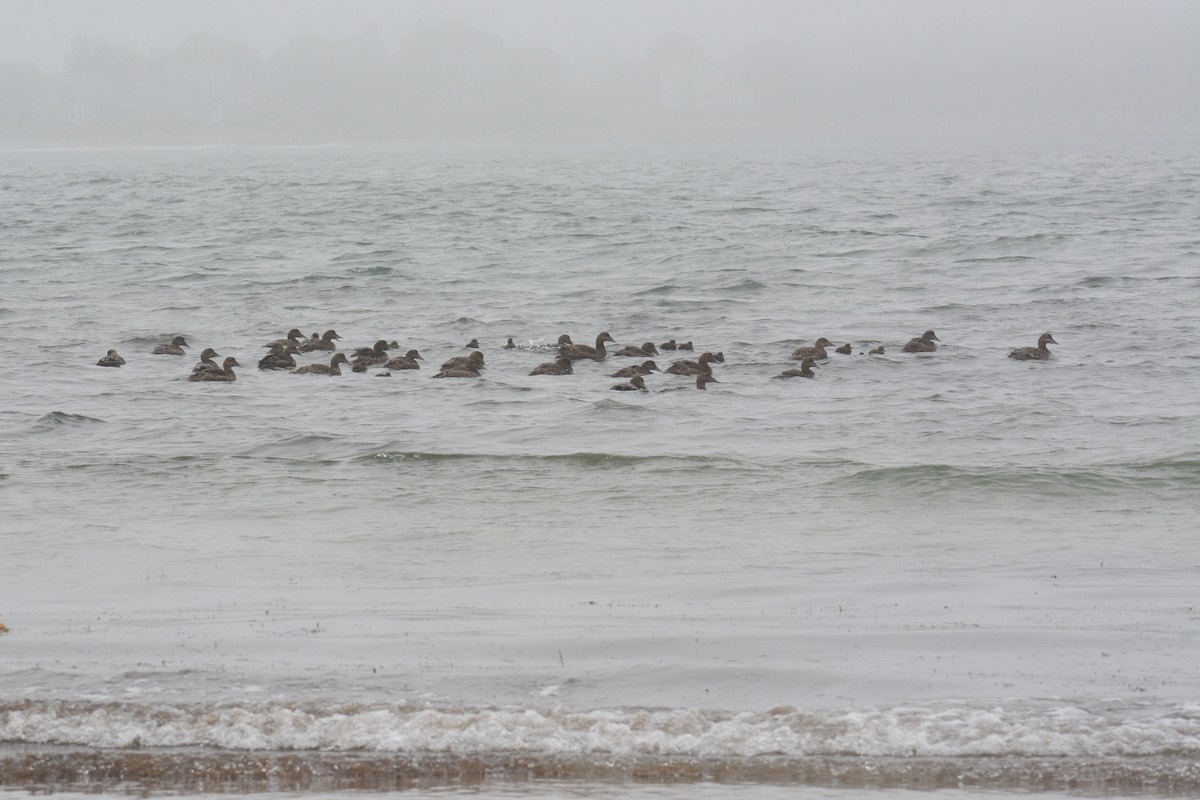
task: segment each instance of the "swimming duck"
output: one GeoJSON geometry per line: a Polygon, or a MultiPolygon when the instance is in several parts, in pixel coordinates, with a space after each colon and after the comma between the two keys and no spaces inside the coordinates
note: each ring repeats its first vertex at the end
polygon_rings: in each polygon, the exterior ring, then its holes
{"type": "Polygon", "coordinates": [[[391,345],[385,340],[378,340],[372,348],[357,348],[354,360],[354,369],[359,372],[364,371],[367,367],[387,362],[388,358],[387,351],[391,345]]]}
{"type": "Polygon", "coordinates": [[[552,362],[543,363],[534,368],[529,374],[530,376],[541,375],[568,375],[573,374],[573,368],[571,360],[568,358],[560,356],[556,361],[552,362]]]}
{"type": "Polygon", "coordinates": [[[833,346],[833,343],[824,337],[820,337],[813,346],[806,346],[798,348],[790,355],[790,360],[802,360],[806,358],[810,358],[819,360],[829,358],[825,348],[833,346]]]}
{"type": "MultiPolygon", "coordinates": [[[[706,390],[706,385],[711,382],[720,382],[714,377],[706,373],[700,373],[696,375],[695,389],[706,390]]],[[[661,392],[680,391],[685,391],[690,387],[684,386],[678,386],[676,387],[671,387],[660,390],[661,392]]]]}
{"type": "Polygon", "coordinates": [[[714,354],[710,352],[700,354],[698,361],[686,360],[677,361],[666,369],[666,373],[681,375],[694,375],[702,373],[712,374],[711,362],[724,362],[723,353],[714,354]]]}
{"type": "Polygon", "coordinates": [[[209,382],[231,382],[236,381],[236,376],[233,371],[233,367],[242,365],[233,357],[228,357],[224,360],[222,369],[215,371],[206,371],[195,372],[188,376],[187,381],[198,382],[202,381],[209,382]]]}
{"type": "Polygon", "coordinates": [[[881,346],[875,348],[870,350],[868,354],[875,355],[881,355],[885,354],[885,347],[881,345],[881,346]]]}
{"type": "Polygon", "coordinates": [[[471,349],[479,349],[479,344],[476,338],[473,338],[463,347],[471,349]]]}
{"type": "Polygon", "coordinates": [[[1047,332],[1040,336],[1036,347],[1027,347],[1014,350],[1008,354],[1008,358],[1020,360],[1046,360],[1050,358],[1051,353],[1046,345],[1050,343],[1058,344],[1051,334],[1047,332]]]}
{"type": "Polygon", "coordinates": [[[322,350],[327,351],[337,349],[334,340],[342,338],[333,329],[327,330],[326,332],[318,338],[314,332],[314,337],[303,343],[300,347],[300,352],[311,352],[317,350],[322,350]]]}
{"type": "Polygon", "coordinates": [[[789,369],[784,371],[775,377],[776,379],[783,378],[793,378],[797,377],[806,378],[812,378],[816,375],[812,370],[815,365],[815,360],[812,358],[807,358],[803,360],[799,369],[789,369]]]}
{"type": "Polygon", "coordinates": [[[507,341],[503,348],[504,349],[515,349],[517,346],[511,336],[507,341]]]}
{"type": "Polygon", "coordinates": [[[648,360],[639,365],[634,365],[620,369],[615,372],[610,374],[609,377],[624,378],[629,378],[638,375],[647,375],[653,371],[661,371],[653,360],[648,360]]]}
{"type": "Polygon", "coordinates": [[[183,336],[175,336],[169,344],[160,345],[153,350],[151,354],[185,355],[184,348],[189,346],[183,336]]]}
{"type": "Polygon", "coordinates": [[[351,358],[356,359],[361,357],[381,354],[394,347],[398,347],[398,343],[394,342],[390,342],[381,339],[376,341],[372,346],[356,348],[351,355],[351,358]]]}
{"type": "Polygon", "coordinates": [[[337,353],[331,359],[329,365],[318,363],[308,365],[292,371],[290,374],[311,374],[335,376],[341,375],[340,364],[349,364],[349,360],[344,353],[337,353]]]}
{"type": "Polygon", "coordinates": [[[219,355],[213,348],[209,347],[202,352],[199,363],[194,366],[192,372],[195,373],[207,371],[221,371],[222,367],[213,361],[213,357],[219,355]]]}
{"type": "Polygon", "coordinates": [[[419,369],[419,365],[416,361],[424,360],[417,350],[411,348],[405,355],[392,358],[385,365],[385,369],[395,369],[400,370],[419,369]]]}
{"type": "Polygon", "coordinates": [[[678,350],[693,351],[694,348],[692,340],[687,342],[681,342],[677,344],[678,350]]]}
{"type": "Polygon", "coordinates": [[[299,350],[300,346],[304,343],[304,337],[299,329],[293,328],[287,334],[286,338],[275,340],[264,345],[268,349],[273,349],[277,347],[281,347],[288,344],[292,344],[299,350]]]}
{"type": "Polygon", "coordinates": [[[615,356],[622,357],[646,357],[659,354],[657,347],[651,342],[644,342],[641,346],[629,345],[614,353],[615,356]]]}
{"type": "Polygon", "coordinates": [[[937,350],[937,346],[935,342],[940,340],[932,330],[927,330],[924,334],[911,340],[903,346],[902,352],[907,353],[912,353],[933,352],[937,350]]]}
{"type": "Polygon", "coordinates": [[[666,342],[661,343],[658,347],[662,350],[674,351],[678,349],[678,346],[675,339],[671,339],[666,342]]]}
{"type": "Polygon", "coordinates": [[[118,367],[123,366],[126,362],[115,349],[109,349],[104,357],[98,360],[97,365],[104,367],[118,367]]]}
{"type": "Polygon", "coordinates": [[[443,369],[432,377],[436,378],[476,378],[481,377],[480,373],[475,369],[461,368],[455,368],[443,369]]]}
{"type": "Polygon", "coordinates": [[[839,354],[846,355],[850,355],[853,351],[852,346],[848,343],[846,343],[840,347],[836,348],[835,352],[839,354]]]}
{"type": "Polygon", "coordinates": [[[566,344],[573,344],[572,337],[568,334],[564,333],[558,337],[557,342],[559,346],[566,344]]]}
{"type": "Polygon", "coordinates": [[[293,355],[298,351],[298,345],[290,342],[275,347],[259,361],[257,366],[261,370],[295,369],[297,365],[293,355]]]}
{"type": "Polygon", "coordinates": [[[452,358],[443,363],[440,369],[443,371],[459,369],[464,369],[479,373],[484,367],[484,354],[478,350],[466,356],[461,356],[452,358]]]}
{"type": "Polygon", "coordinates": [[[611,390],[624,391],[648,391],[642,375],[636,375],[631,378],[629,382],[611,386],[611,390]]]}
{"type": "Polygon", "coordinates": [[[581,344],[562,344],[559,350],[560,356],[575,360],[590,359],[600,361],[606,358],[607,352],[604,346],[605,342],[616,342],[608,332],[602,332],[596,338],[594,347],[581,344]]]}

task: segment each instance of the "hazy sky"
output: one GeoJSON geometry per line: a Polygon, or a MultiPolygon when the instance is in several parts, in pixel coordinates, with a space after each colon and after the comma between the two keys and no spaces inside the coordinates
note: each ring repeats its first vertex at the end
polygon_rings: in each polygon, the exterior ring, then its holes
{"type": "Polygon", "coordinates": [[[1135,66],[1139,57],[1160,58],[1164,52],[1186,59],[1185,50],[1200,51],[1200,0],[0,0],[0,61],[33,61],[49,72],[60,69],[72,38],[82,34],[145,48],[172,47],[191,33],[209,32],[244,41],[266,55],[297,34],[319,32],[336,39],[373,30],[389,42],[418,28],[456,19],[501,37],[508,46],[546,46],[568,56],[596,48],[640,49],[669,32],[690,36],[717,58],[729,54],[752,41],[767,38],[806,42],[821,39],[853,52],[903,51],[923,54],[945,48],[969,49],[975,42],[989,48],[1012,46],[1017,59],[1020,47],[1060,48],[1093,60],[1109,57],[1135,66]]]}

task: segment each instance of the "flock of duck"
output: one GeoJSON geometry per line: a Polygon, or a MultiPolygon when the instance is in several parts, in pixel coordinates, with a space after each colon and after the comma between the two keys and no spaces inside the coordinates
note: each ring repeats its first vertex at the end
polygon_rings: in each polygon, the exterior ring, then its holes
{"type": "MultiPolygon", "coordinates": [[[[649,391],[645,378],[653,372],[695,377],[695,388],[704,391],[709,383],[717,383],[712,366],[726,361],[723,352],[703,352],[697,359],[679,359],[662,370],[651,357],[674,351],[693,351],[693,343],[670,340],[657,345],[648,341],[640,345],[629,345],[609,354],[604,345],[617,343],[608,332],[601,332],[592,345],[576,343],[565,333],[550,347],[531,344],[529,350],[555,350],[557,359],[538,365],[528,374],[554,376],[574,374],[573,362],[587,360],[602,362],[609,356],[647,359],[609,374],[626,380],[610,387],[617,391],[649,391]]],[[[391,354],[400,348],[398,342],[381,339],[370,346],[358,347],[349,356],[335,343],[341,338],[333,329],[307,337],[294,327],[286,337],[266,343],[267,354],[256,364],[260,370],[284,370],[297,375],[341,376],[343,364],[356,373],[378,368],[377,377],[388,377],[396,370],[417,370],[424,359],[415,348],[402,355],[391,354]],[[329,362],[297,363],[297,355],[331,353],[329,362]]],[[[796,348],[788,359],[801,362],[798,368],[784,369],[776,378],[814,378],[817,362],[830,359],[830,351],[847,356],[854,352],[849,342],[839,347],[823,336],[812,345],[796,348]]],[[[219,365],[215,360],[219,355],[212,347],[206,348],[186,379],[195,382],[234,382],[237,378],[234,368],[243,366],[235,357],[226,357],[219,365]]],[[[471,353],[451,358],[444,362],[433,378],[479,378],[485,368],[485,357],[476,338],[464,345],[471,353]]],[[[1049,332],[1039,337],[1037,346],[1014,349],[1007,357],[1018,360],[1048,360],[1051,354],[1047,344],[1058,344],[1049,332]]],[[[931,329],[903,344],[902,353],[931,353],[937,351],[939,339],[931,329]]],[[[184,356],[189,345],[184,336],[178,336],[152,350],[153,355],[184,356]]],[[[113,348],[96,363],[102,367],[120,367],[127,361],[113,348]]],[[[883,355],[886,349],[882,346],[869,350],[868,355],[883,355]]],[[[518,349],[513,339],[509,338],[503,349],[518,349]]],[[[660,390],[673,391],[689,387],[679,386],[660,390]]]]}

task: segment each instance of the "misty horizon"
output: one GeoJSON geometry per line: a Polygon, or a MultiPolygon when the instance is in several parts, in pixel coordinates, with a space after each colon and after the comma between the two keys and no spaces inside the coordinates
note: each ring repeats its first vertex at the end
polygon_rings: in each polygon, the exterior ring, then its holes
{"type": "Polygon", "coordinates": [[[968,5],[932,0],[900,6],[864,0],[846,4],[749,3],[744,14],[717,3],[659,2],[642,12],[627,3],[562,5],[533,0],[501,4],[465,1],[446,4],[361,2],[334,9],[324,3],[254,4],[236,14],[232,4],[110,2],[100,20],[91,4],[65,2],[8,7],[0,66],[0,142],[77,141],[240,141],[381,140],[435,137],[617,135],[670,131],[704,135],[912,135],[1197,134],[1200,117],[1200,5],[1182,2],[968,5]]]}

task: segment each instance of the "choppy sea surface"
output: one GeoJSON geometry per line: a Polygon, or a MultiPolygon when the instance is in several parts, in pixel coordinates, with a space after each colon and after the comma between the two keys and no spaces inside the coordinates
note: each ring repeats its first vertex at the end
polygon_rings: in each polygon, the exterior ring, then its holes
{"type": "Polygon", "coordinates": [[[443,796],[843,798],[1025,794],[1200,795],[1200,152],[1192,141],[1022,145],[495,146],[0,152],[0,623],[0,798],[42,792],[330,795],[420,789],[443,796]],[[426,357],[421,369],[324,377],[257,370],[265,341],[335,328],[345,351],[385,338],[426,357]],[[657,356],[659,366],[706,350],[724,353],[706,392],[684,377],[652,373],[646,393],[611,391],[622,345],[694,340],[696,351],[657,356]],[[605,362],[579,361],[572,376],[528,376],[562,332],[587,343],[605,330],[617,341],[605,362]],[[815,379],[774,380],[794,349],[823,336],[854,350],[818,363],[815,379]],[[185,380],[205,346],[244,364],[233,384],[185,380]],[[481,378],[433,380],[433,373],[477,337],[487,362],[481,378]],[[1046,331],[1059,343],[1045,362],[1005,358],[1046,331]],[[942,340],[937,353],[902,354],[903,343],[929,328],[942,340]],[[190,342],[186,357],[149,354],[177,334],[190,342]],[[95,366],[109,347],[128,359],[119,370],[95,366]]]}

